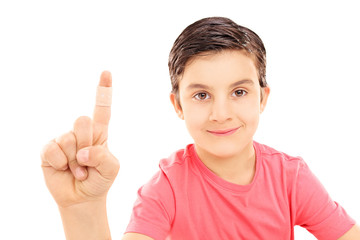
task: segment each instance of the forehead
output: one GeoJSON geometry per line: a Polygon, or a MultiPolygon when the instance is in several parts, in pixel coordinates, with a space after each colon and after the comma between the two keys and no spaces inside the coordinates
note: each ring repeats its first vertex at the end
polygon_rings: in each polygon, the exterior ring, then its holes
{"type": "Polygon", "coordinates": [[[255,85],[259,85],[257,70],[253,58],[247,55],[244,51],[238,50],[228,50],[215,53],[207,53],[196,56],[187,63],[182,77],[179,83],[180,88],[183,88],[191,84],[197,83],[209,86],[219,87],[219,85],[229,85],[237,81],[246,79],[252,81],[255,85]]]}

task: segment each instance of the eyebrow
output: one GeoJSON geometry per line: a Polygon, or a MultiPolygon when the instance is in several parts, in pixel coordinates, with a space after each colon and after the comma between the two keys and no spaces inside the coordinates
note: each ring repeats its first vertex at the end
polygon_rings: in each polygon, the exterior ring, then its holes
{"type": "Polygon", "coordinates": [[[252,80],[248,79],[243,79],[245,80],[241,80],[234,83],[230,85],[230,88],[237,87],[235,86],[246,84],[250,85],[254,85],[254,82],[252,80]]]}
{"type": "MultiPolygon", "coordinates": [[[[230,88],[233,88],[239,85],[246,84],[250,85],[254,85],[254,82],[253,81],[248,79],[243,79],[245,80],[242,80],[235,82],[230,85],[230,88]]],[[[193,83],[188,86],[187,87],[188,90],[200,88],[203,89],[208,89],[210,88],[206,85],[197,83],[193,83]]]]}

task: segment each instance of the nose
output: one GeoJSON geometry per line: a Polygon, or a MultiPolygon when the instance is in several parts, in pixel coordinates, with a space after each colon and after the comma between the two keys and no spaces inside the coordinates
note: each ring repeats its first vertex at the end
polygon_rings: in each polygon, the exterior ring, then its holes
{"type": "Polygon", "coordinates": [[[232,118],[231,113],[232,115],[231,107],[231,103],[226,99],[217,99],[212,102],[211,111],[209,116],[209,120],[212,121],[216,122],[221,123],[231,120],[232,118]]]}

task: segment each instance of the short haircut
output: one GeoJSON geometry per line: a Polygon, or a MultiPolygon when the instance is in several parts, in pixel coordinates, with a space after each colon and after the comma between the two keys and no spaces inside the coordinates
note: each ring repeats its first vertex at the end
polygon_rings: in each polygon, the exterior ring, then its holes
{"type": "Polygon", "coordinates": [[[266,51],[263,42],[257,34],[251,30],[245,27],[239,25],[227,18],[221,17],[210,17],[197,21],[185,28],[175,41],[169,55],[168,64],[172,87],[172,91],[176,96],[178,101],[179,82],[185,69],[186,64],[193,58],[200,55],[208,53],[217,53],[226,50],[242,50],[249,56],[253,58],[257,71],[260,87],[267,87],[266,76],[266,51]]]}

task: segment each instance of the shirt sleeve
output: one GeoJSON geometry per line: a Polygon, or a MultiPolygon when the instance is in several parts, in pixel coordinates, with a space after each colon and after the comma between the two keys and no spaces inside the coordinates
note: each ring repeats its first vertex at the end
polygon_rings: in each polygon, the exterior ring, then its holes
{"type": "Polygon", "coordinates": [[[295,199],[296,203],[296,217],[295,224],[304,227],[318,239],[323,240],[328,240],[337,239],[347,232],[355,223],[355,222],[337,202],[333,201],[321,183],[310,170],[305,161],[300,161],[296,182],[296,195],[295,199]]]}
{"type": "Polygon", "coordinates": [[[169,233],[173,219],[175,206],[174,202],[173,191],[165,174],[159,171],[150,181],[138,190],[138,197],[134,205],[132,214],[126,230],[126,234],[130,232],[143,234],[156,240],[162,240],[166,238],[169,233]]]}

